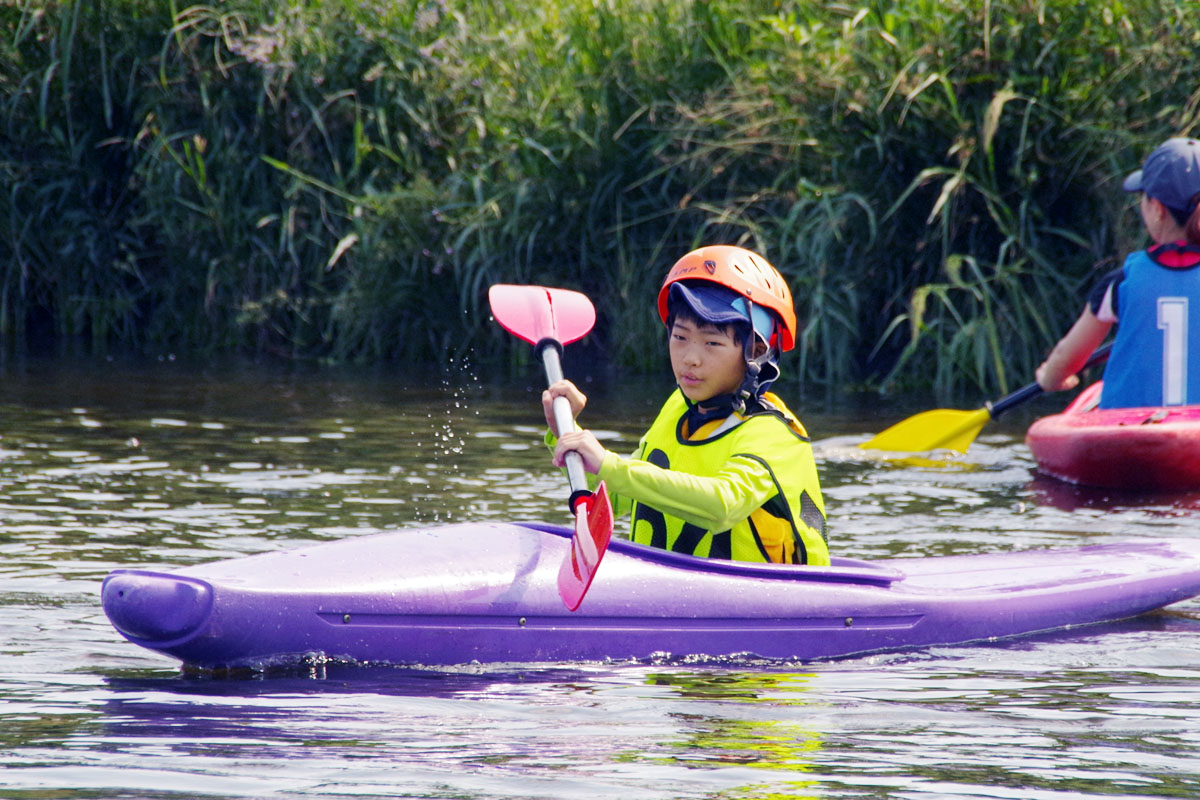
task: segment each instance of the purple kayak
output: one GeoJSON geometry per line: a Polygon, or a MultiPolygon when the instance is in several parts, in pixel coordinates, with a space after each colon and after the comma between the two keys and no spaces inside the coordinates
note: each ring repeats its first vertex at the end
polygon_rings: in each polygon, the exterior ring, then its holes
{"type": "Polygon", "coordinates": [[[200,668],[265,667],[318,656],[347,661],[415,665],[448,665],[475,662],[559,662],[734,655],[807,660],[994,639],[1129,618],[1200,594],[1200,540],[1137,541],[1025,552],[867,561],[835,558],[831,567],[817,568],[697,559],[614,539],[589,593],[577,612],[566,611],[557,591],[557,573],[569,545],[569,529],[547,525],[473,523],[379,534],[166,571],[116,569],[103,581],[102,604],[111,622],[130,641],[200,668]]]}

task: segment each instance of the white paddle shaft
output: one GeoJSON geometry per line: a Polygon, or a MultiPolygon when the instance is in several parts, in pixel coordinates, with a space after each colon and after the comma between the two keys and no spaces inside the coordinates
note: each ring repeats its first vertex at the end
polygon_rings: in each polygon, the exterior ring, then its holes
{"type": "MultiPolygon", "coordinates": [[[[572,492],[588,489],[581,455],[574,451],[566,453],[565,462],[569,484],[572,492]]],[[[553,413],[559,435],[576,430],[569,400],[563,396],[555,396],[553,403],[553,413]]],[[[564,378],[557,348],[547,344],[540,349],[548,384],[554,384],[564,378]]]]}

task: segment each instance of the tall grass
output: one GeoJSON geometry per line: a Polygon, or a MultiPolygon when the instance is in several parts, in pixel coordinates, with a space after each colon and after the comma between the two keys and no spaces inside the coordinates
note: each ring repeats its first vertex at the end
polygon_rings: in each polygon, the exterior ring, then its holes
{"type": "Polygon", "coordinates": [[[0,260],[0,334],[9,353],[44,345],[204,353],[234,350],[336,360],[442,360],[474,350],[476,361],[524,357],[488,319],[485,289],[492,281],[534,282],[577,287],[594,297],[601,319],[587,345],[597,357],[639,370],[660,364],[660,333],[651,298],[673,259],[702,242],[740,243],[765,253],[790,279],[803,324],[798,349],[784,367],[796,383],[991,391],[1027,381],[1040,356],[1078,313],[1087,285],[1142,240],[1118,183],[1164,137],[1195,132],[1200,94],[1200,23],[1181,0],[878,0],[844,4],[766,0],[553,0],[547,3],[323,0],[231,0],[204,5],[137,0],[95,3],[19,0],[0,7],[0,260]]]}

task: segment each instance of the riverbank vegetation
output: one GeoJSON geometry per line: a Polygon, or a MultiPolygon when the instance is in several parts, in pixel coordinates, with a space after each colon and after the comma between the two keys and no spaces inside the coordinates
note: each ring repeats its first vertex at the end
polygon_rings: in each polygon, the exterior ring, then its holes
{"type": "Polygon", "coordinates": [[[594,299],[601,319],[583,348],[624,368],[660,366],[652,296],[672,260],[700,242],[740,243],[764,253],[790,279],[804,329],[786,370],[809,385],[997,390],[1028,381],[1041,356],[1078,313],[1087,286],[1142,241],[1138,219],[1119,182],[1162,138],[1196,133],[1200,100],[1200,21],[1184,0],[869,0],[843,3],[766,0],[547,0],[541,3],[483,0],[233,0],[191,6],[180,0],[16,1],[0,5],[0,335],[9,354],[52,346],[152,354],[244,352],[330,360],[522,359],[526,355],[487,318],[486,287],[492,282],[533,282],[581,289],[594,299]]]}

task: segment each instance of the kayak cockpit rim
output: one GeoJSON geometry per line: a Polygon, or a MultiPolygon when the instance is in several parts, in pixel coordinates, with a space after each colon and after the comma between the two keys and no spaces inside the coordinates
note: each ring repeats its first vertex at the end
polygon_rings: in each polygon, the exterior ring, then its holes
{"type": "MultiPolygon", "coordinates": [[[[830,566],[817,566],[764,563],[703,558],[647,546],[614,537],[610,542],[609,549],[632,557],[666,566],[701,572],[789,581],[865,584],[887,586],[906,578],[904,572],[891,566],[850,558],[832,557],[830,566]]],[[[571,538],[572,528],[549,523],[521,522],[513,524],[566,538],[571,538]]]]}

